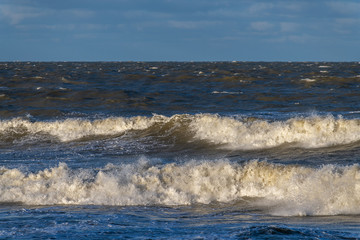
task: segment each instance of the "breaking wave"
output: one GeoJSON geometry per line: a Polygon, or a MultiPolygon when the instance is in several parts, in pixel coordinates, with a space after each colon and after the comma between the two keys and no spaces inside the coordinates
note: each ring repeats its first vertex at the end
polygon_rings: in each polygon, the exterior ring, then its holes
{"type": "Polygon", "coordinates": [[[169,117],[158,115],[147,117],[141,116],[126,118],[122,117],[101,119],[92,121],[84,119],[69,119],[54,121],[40,121],[32,122],[26,119],[18,118],[0,121],[0,141],[12,141],[30,135],[49,135],[63,142],[71,141],[99,136],[115,136],[132,131],[139,131],[141,136],[171,136],[178,139],[185,138],[188,142],[199,140],[218,145],[224,148],[243,150],[260,149],[277,147],[286,144],[293,146],[305,148],[316,148],[347,144],[356,142],[360,140],[360,119],[345,119],[341,117],[327,116],[295,117],[284,121],[271,121],[262,119],[226,117],[209,114],[202,114],[192,115],[182,114],[169,117]]]}
{"type": "Polygon", "coordinates": [[[252,119],[239,120],[232,118],[209,115],[203,115],[194,119],[191,124],[195,132],[195,137],[201,139],[209,141],[218,144],[225,144],[226,147],[236,149],[259,149],[276,147],[285,144],[291,144],[298,147],[309,148],[315,148],[346,144],[356,142],[360,140],[360,119],[348,120],[331,116],[319,117],[321,116],[305,117],[298,117],[289,119],[285,121],[274,121],[272,122],[264,120],[252,119]]]}
{"type": "Polygon", "coordinates": [[[243,164],[233,163],[226,160],[208,161],[191,161],[186,163],[159,165],[152,164],[146,159],[140,159],[137,163],[118,165],[109,164],[101,169],[72,169],[62,162],[56,167],[33,173],[27,173],[18,169],[0,168],[0,202],[36,205],[70,204],[75,205],[115,205],[119,206],[138,205],[172,205],[207,204],[214,202],[220,202],[227,203],[237,201],[246,201],[251,204],[261,207],[272,214],[279,215],[325,215],[348,214],[360,214],[360,169],[358,165],[345,166],[327,165],[319,168],[301,167],[303,166],[274,164],[255,160],[243,164]]]}

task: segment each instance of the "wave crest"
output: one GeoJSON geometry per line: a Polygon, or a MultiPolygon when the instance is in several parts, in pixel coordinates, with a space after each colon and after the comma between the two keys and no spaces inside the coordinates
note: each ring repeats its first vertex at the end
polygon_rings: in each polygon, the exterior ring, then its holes
{"type": "Polygon", "coordinates": [[[347,144],[356,142],[360,140],[360,119],[351,119],[351,120],[329,116],[297,117],[282,121],[269,121],[260,119],[225,117],[209,114],[200,114],[194,115],[180,114],[169,117],[158,115],[147,117],[140,116],[128,118],[121,117],[101,119],[92,121],[84,119],[68,119],[60,121],[36,122],[22,119],[0,120],[0,140],[9,141],[31,135],[43,134],[52,136],[64,142],[78,140],[86,137],[101,136],[117,136],[129,131],[140,131],[138,137],[148,136],[165,138],[177,139],[176,143],[181,144],[198,140],[205,141],[212,144],[220,145],[224,148],[242,150],[263,149],[277,147],[286,144],[303,148],[316,148],[347,144]]]}
{"type": "Polygon", "coordinates": [[[265,162],[253,161],[243,164],[232,163],[224,160],[201,162],[194,161],[181,164],[168,164],[160,166],[153,165],[148,161],[142,158],[137,163],[117,166],[110,164],[101,169],[71,169],[62,163],[57,167],[33,173],[26,174],[18,169],[0,169],[0,202],[20,202],[33,205],[66,204],[84,204],[107,205],[185,205],[197,203],[207,204],[213,202],[228,202],[244,200],[261,207],[275,215],[317,215],[360,214],[360,169],[358,165],[342,167],[334,165],[326,165],[317,169],[292,165],[282,165],[265,162]]]}
{"type": "Polygon", "coordinates": [[[265,120],[251,119],[239,120],[227,117],[221,117],[214,115],[202,115],[199,117],[195,118],[191,125],[195,132],[195,137],[201,139],[207,140],[217,144],[224,144],[227,148],[248,150],[253,149],[259,149],[276,147],[285,144],[291,144],[298,147],[309,148],[315,148],[346,144],[358,141],[360,140],[360,122],[358,119],[350,120],[346,120],[342,118],[335,118],[332,116],[321,117],[317,116],[304,118],[300,117],[294,118],[284,121],[278,121],[270,122],[265,120]]]}

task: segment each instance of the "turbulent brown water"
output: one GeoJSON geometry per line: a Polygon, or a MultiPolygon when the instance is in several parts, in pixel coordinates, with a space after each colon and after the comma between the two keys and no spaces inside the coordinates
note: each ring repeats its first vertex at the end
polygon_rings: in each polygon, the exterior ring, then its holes
{"type": "Polygon", "coordinates": [[[1,63],[0,68],[0,95],[2,103],[0,115],[4,118],[11,118],[30,114],[35,117],[50,119],[56,117],[105,115],[120,116],[148,115],[152,113],[170,115],[188,113],[200,113],[239,114],[255,115],[269,113],[306,113],[310,111],[329,112],[336,114],[348,114],[359,109],[359,63],[249,63],[245,62],[195,63],[188,62],[182,63],[167,62],[145,63],[39,63],[31,62],[29,63],[1,63]]]}
{"type": "Polygon", "coordinates": [[[22,62],[2,62],[0,68],[0,238],[74,238],[86,235],[90,238],[256,238],[359,238],[360,190],[360,169],[359,165],[360,145],[360,64],[356,62],[340,63],[314,62],[292,63],[270,62],[22,62]]]}

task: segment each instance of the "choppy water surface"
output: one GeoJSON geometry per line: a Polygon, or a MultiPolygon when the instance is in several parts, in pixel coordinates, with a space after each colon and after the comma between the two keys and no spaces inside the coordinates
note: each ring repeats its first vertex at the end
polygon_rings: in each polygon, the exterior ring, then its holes
{"type": "Polygon", "coordinates": [[[231,239],[254,238],[321,238],[325,239],[360,238],[360,169],[359,165],[360,143],[360,63],[332,63],[194,62],[169,62],[59,63],[15,62],[0,64],[0,238],[148,238],[214,238],[231,239]]]}

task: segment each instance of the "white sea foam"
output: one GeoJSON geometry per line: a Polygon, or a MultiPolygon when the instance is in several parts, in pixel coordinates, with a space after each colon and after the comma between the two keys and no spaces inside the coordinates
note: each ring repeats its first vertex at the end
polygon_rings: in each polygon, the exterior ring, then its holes
{"type": "Polygon", "coordinates": [[[144,159],[134,164],[114,166],[110,164],[99,170],[90,169],[74,170],[68,168],[66,164],[59,164],[59,166],[34,173],[27,174],[17,169],[0,168],[0,202],[20,202],[24,204],[37,205],[67,204],[114,205],[124,206],[131,205],[185,205],[198,203],[207,204],[213,202],[225,202],[241,201],[246,198],[253,205],[261,206],[264,210],[276,215],[325,215],[348,214],[360,214],[360,169],[358,165],[342,167],[333,165],[326,165],[318,169],[296,166],[277,165],[265,162],[252,161],[242,165],[222,160],[207,162],[198,162],[194,161],[181,164],[168,164],[161,166],[152,165],[144,159]]]}
{"type": "Polygon", "coordinates": [[[300,80],[303,80],[301,81],[310,82],[315,82],[316,80],[315,79],[305,78],[300,80]]]}
{"type": "MultiPolygon", "coordinates": [[[[0,138],[12,134],[16,136],[39,134],[47,134],[55,137],[64,142],[75,140],[90,136],[116,135],[127,131],[136,130],[149,130],[147,134],[160,135],[159,128],[166,127],[171,131],[178,132],[176,129],[181,129],[181,133],[185,131],[194,140],[202,140],[212,143],[222,145],[224,148],[245,150],[269,148],[280,146],[284,144],[291,144],[291,146],[306,148],[316,148],[347,144],[360,141],[360,119],[354,119],[348,120],[340,117],[336,118],[332,116],[297,117],[282,121],[274,121],[247,119],[238,119],[231,117],[223,117],[211,114],[205,114],[189,115],[183,114],[170,117],[159,115],[155,115],[151,117],[145,117],[141,116],[126,118],[121,117],[101,119],[92,121],[84,119],[68,119],[60,121],[42,121],[32,122],[28,120],[19,118],[0,121],[0,138]],[[150,129],[156,124],[156,128],[150,129]],[[169,122],[172,126],[167,126],[169,122]]],[[[177,135],[174,137],[182,137],[182,135],[177,135]]]]}
{"type": "Polygon", "coordinates": [[[224,147],[236,149],[258,149],[275,147],[288,143],[305,148],[317,148],[352,143],[360,140],[360,122],[358,119],[348,120],[341,118],[336,118],[332,116],[321,117],[317,116],[302,118],[292,118],[286,121],[277,121],[271,122],[263,120],[239,120],[229,117],[222,117],[215,115],[198,115],[191,123],[190,125],[194,132],[196,138],[206,140],[218,144],[224,144],[224,147]]]}
{"type": "Polygon", "coordinates": [[[87,136],[108,135],[118,134],[128,130],[134,130],[145,129],[152,125],[157,118],[155,117],[152,118],[140,117],[125,118],[120,117],[116,118],[109,118],[93,121],[81,119],[68,119],[61,121],[43,122],[39,121],[37,122],[32,122],[28,120],[18,118],[10,120],[6,120],[0,121],[0,133],[14,132],[17,133],[40,134],[49,134],[58,138],[62,141],[70,141],[82,138],[87,136]]]}
{"type": "Polygon", "coordinates": [[[242,94],[242,92],[235,92],[221,91],[213,91],[212,94],[228,94],[233,95],[238,94],[242,94]]]}

